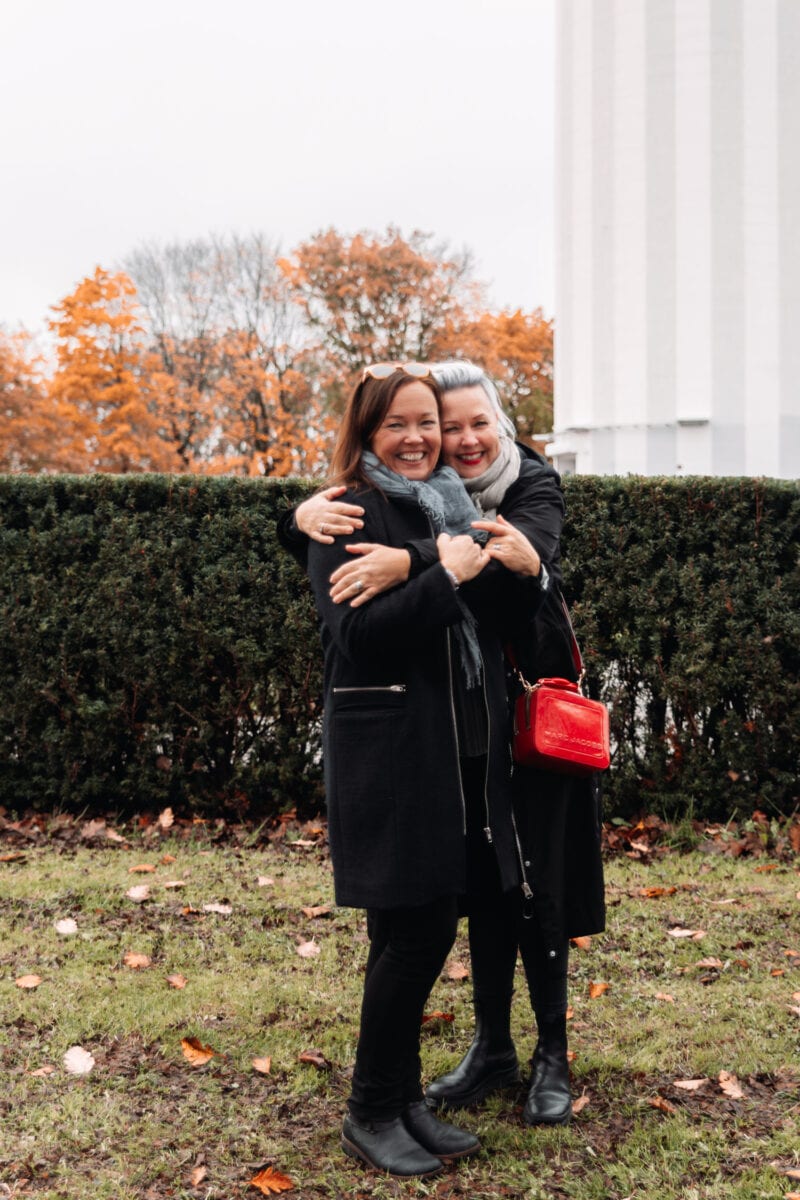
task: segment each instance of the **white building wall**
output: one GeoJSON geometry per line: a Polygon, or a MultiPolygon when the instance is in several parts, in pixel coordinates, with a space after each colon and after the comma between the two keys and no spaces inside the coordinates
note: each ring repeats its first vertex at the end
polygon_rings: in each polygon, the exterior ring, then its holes
{"type": "Polygon", "coordinates": [[[557,254],[555,428],[551,452],[560,469],[607,473],[800,475],[800,0],[558,0],[557,254]]]}

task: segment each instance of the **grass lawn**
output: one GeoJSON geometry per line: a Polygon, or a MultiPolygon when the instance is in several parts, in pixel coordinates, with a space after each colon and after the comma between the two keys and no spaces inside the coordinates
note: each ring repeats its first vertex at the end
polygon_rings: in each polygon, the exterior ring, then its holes
{"type": "MultiPolygon", "coordinates": [[[[288,1197],[513,1197],[588,1200],[777,1200],[800,1190],[800,876],[797,857],[725,853],[724,841],[699,849],[616,854],[607,861],[608,930],[570,957],[570,1038],[576,1115],[570,1127],[530,1130],[520,1122],[524,1091],[509,1091],[459,1116],[482,1139],[482,1154],[426,1182],[402,1182],[367,1171],[343,1156],[338,1141],[357,1035],[361,974],[368,942],[362,913],[335,909],[323,830],[286,824],[271,832],[219,837],[212,826],[121,828],[111,841],[106,827],[54,819],[6,833],[0,844],[0,1197],[221,1200],[272,1194],[285,1176],[293,1185],[288,1197]],[[64,1063],[68,1052],[90,1066],[85,1074],[72,1073],[64,1063]]],[[[472,1033],[470,981],[445,974],[434,989],[423,1033],[423,1063],[428,1078],[455,1064],[472,1033]]],[[[533,1052],[531,1019],[520,966],[513,1021],[521,1058],[533,1052]]],[[[450,960],[470,966],[464,928],[450,960]]]]}

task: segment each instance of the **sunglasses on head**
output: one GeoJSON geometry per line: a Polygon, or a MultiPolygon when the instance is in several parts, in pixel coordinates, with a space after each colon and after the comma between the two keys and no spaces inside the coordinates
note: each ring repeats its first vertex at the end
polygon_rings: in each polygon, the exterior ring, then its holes
{"type": "Polygon", "coordinates": [[[388,378],[396,372],[402,372],[414,378],[421,379],[432,375],[431,367],[424,363],[408,362],[403,364],[395,363],[378,363],[364,368],[361,379],[362,384],[368,377],[377,380],[383,380],[388,378]]]}

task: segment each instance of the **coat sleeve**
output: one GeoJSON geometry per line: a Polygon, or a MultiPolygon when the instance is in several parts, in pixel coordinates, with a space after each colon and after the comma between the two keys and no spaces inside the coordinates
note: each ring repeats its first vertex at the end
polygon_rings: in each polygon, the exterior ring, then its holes
{"type": "MultiPolygon", "coordinates": [[[[384,655],[390,645],[395,649],[406,644],[411,645],[420,633],[457,624],[464,616],[457,592],[438,561],[416,577],[374,598],[367,604],[354,608],[348,603],[333,604],[329,596],[331,574],[341,563],[353,561],[345,548],[350,538],[343,535],[328,545],[310,541],[308,545],[308,572],[319,616],[340,651],[354,663],[376,655],[384,655]]],[[[372,507],[360,496],[359,501],[365,506],[363,540],[395,544],[386,526],[375,518],[372,507]]]]}

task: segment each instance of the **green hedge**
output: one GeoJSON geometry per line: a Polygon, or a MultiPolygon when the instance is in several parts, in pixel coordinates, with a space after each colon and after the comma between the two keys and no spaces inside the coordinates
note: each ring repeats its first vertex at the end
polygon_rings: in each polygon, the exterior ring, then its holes
{"type": "MultiPolygon", "coordinates": [[[[320,651],[314,615],[304,578],[274,541],[274,517],[310,489],[309,482],[151,476],[4,477],[0,479],[0,801],[7,809],[64,807],[72,811],[138,811],[166,806],[204,814],[266,816],[290,805],[310,814],[323,804],[319,750],[320,651]]],[[[575,477],[565,481],[569,512],[565,536],[566,588],[589,670],[589,689],[611,704],[615,761],[606,781],[607,812],[625,816],[643,807],[672,817],[687,813],[712,819],[749,814],[756,807],[787,814],[797,807],[800,739],[800,491],[793,484],[749,479],[669,479],[575,477]]]]}

